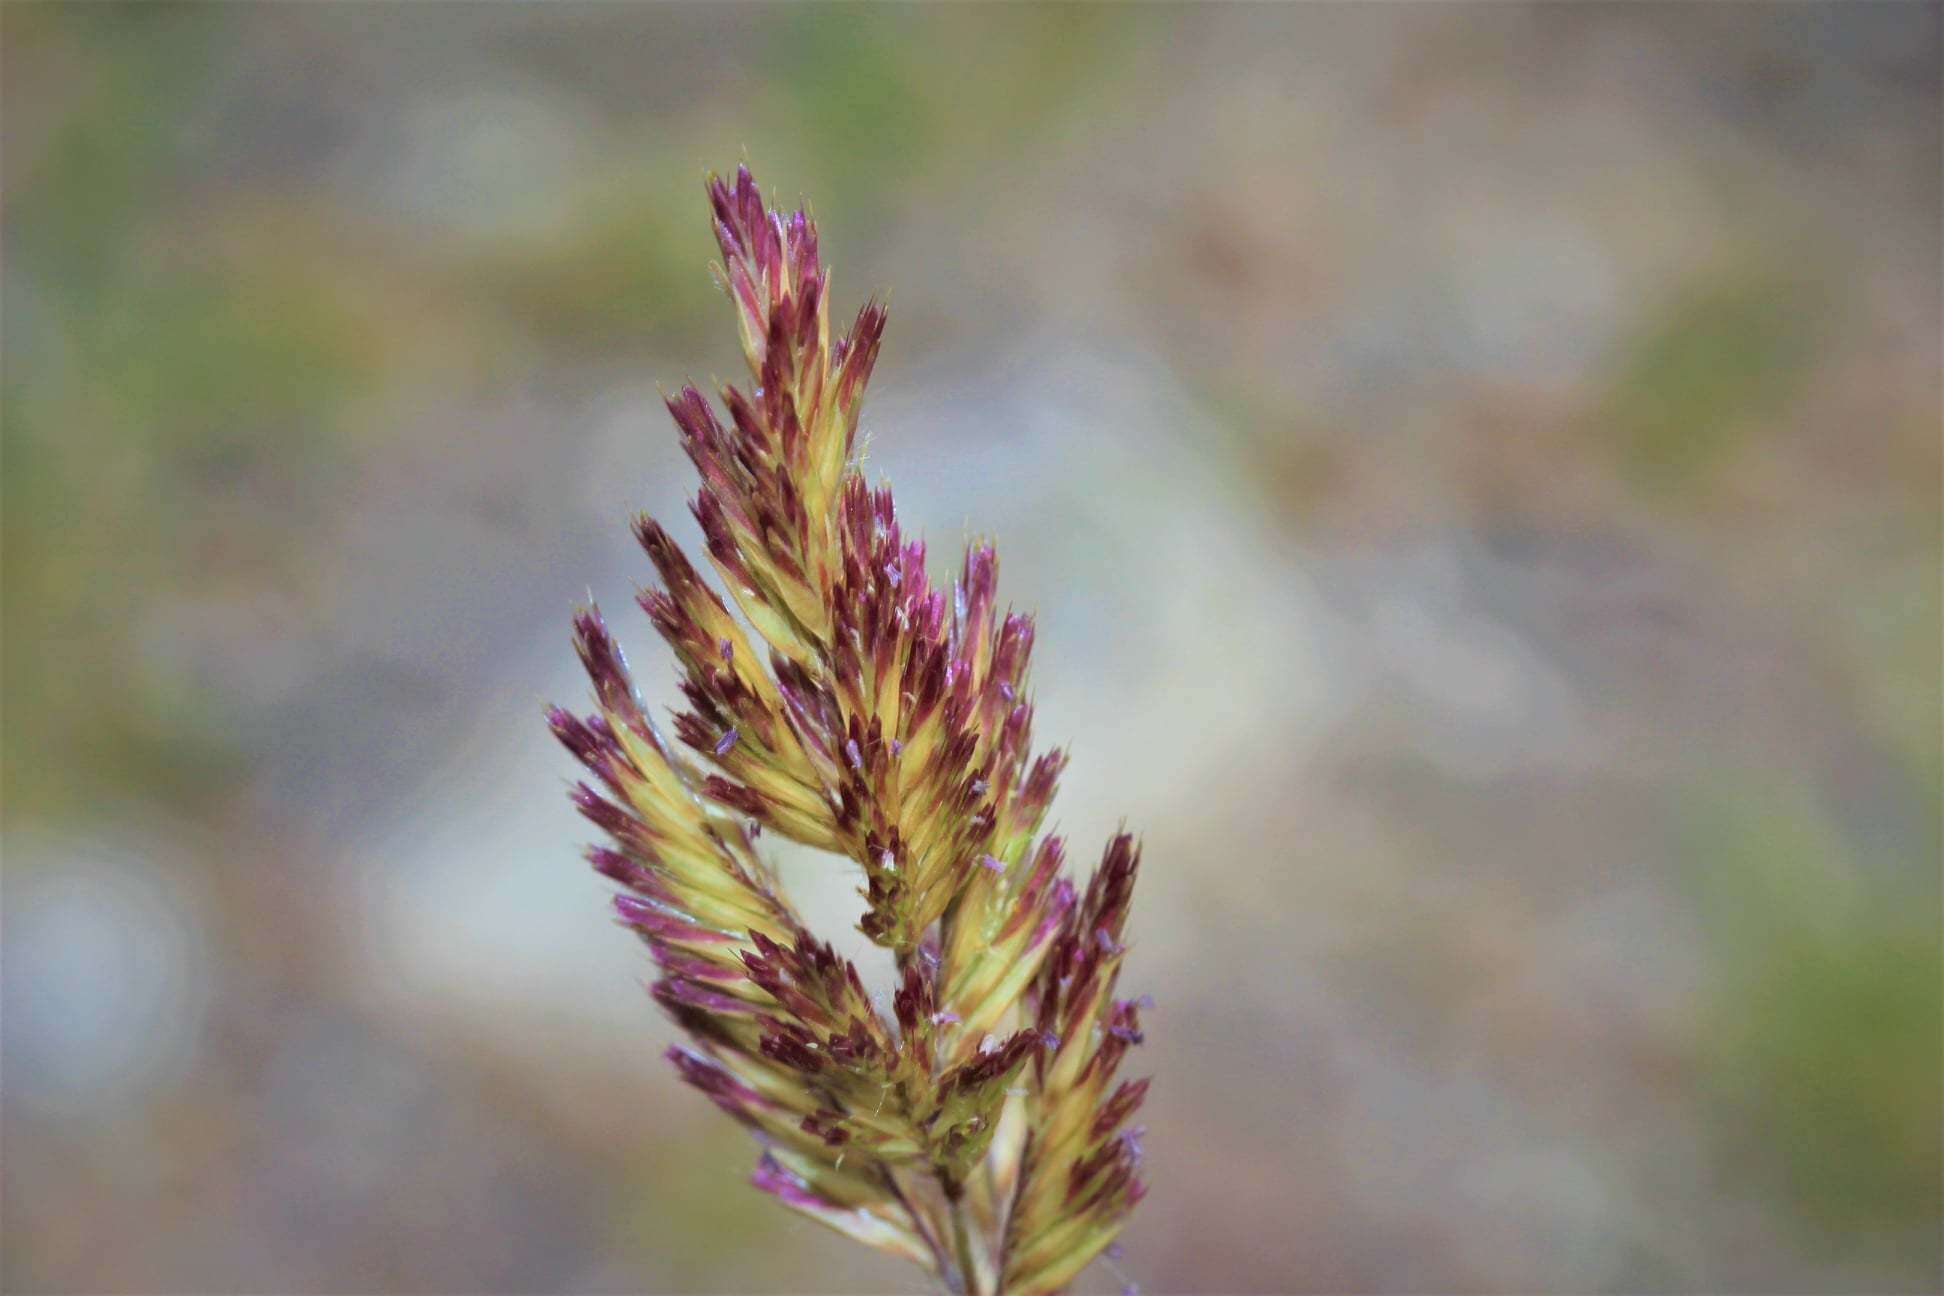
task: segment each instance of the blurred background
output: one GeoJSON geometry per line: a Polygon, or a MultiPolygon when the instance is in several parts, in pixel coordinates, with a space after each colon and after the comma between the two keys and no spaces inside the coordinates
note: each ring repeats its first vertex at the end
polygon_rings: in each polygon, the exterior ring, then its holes
{"type": "MultiPolygon", "coordinates": [[[[975,531],[999,537],[1007,596],[1040,612],[1039,733],[1074,752],[1057,818],[1084,862],[1123,816],[1146,835],[1128,992],[1151,991],[1150,1199],[1085,1292],[1932,1291],[1940,1276],[1940,9],[1893,3],[1760,6],[813,7],[7,4],[4,10],[4,1286],[19,1292],[915,1292],[922,1282],[753,1194],[748,1142],[664,1066],[645,953],[608,921],[541,704],[582,700],[566,617],[590,590],[620,627],[652,697],[673,698],[661,652],[629,600],[648,570],[625,526],[644,507],[692,541],[690,482],[655,387],[736,371],[733,317],[711,287],[702,175],[747,157],[774,197],[813,202],[845,318],[872,288],[892,289],[892,324],[865,420],[869,463],[942,556],[975,531]]],[[[785,862],[831,931],[857,913],[843,866],[814,856],[785,862]]]]}

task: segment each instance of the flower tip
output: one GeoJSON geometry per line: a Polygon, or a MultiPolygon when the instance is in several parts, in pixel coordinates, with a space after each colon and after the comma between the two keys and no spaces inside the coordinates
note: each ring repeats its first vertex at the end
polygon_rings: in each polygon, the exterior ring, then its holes
{"type": "Polygon", "coordinates": [[[827,1205],[801,1179],[779,1163],[771,1153],[766,1150],[750,1176],[751,1185],[790,1205],[814,1211],[827,1205]]]}
{"type": "Polygon", "coordinates": [[[599,651],[610,647],[609,633],[597,605],[590,603],[575,610],[572,620],[573,631],[577,642],[585,649],[599,651]]]}

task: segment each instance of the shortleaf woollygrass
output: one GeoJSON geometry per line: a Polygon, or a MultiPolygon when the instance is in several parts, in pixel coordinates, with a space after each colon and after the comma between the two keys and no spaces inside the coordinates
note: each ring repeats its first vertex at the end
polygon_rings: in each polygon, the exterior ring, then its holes
{"type": "Polygon", "coordinates": [[[1113,837],[1083,893],[1065,876],[1063,841],[1038,834],[1066,758],[1060,750],[1032,754],[1027,675],[1033,620],[998,608],[993,547],[972,543],[949,587],[931,584],[924,543],[902,535],[888,486],[868,486],[854,463],[858,413],[886,323],[883,307],[867,301],[846,335],[833,337],[815,227],[806,214],[769,211],[745,168],[706,185],[723,262],[713,268],[736,313],[751,385],[719,392],[727,420],[691,385],[666,400],[702,482],[691,505],[732,610],[660,525],[644,515],[633,528],[660,578],[638,601],[679,662],[686,701],[667,738],[634,692],[621,652],[594,606],[576,614],[573,640],[593,683],[594,713],[549,709],[551,729],[593,775],[571,797],[610,840],[588,852],[595,869],[622,886],[613,907],[648,946],[662,973],[652,992],[690,1040],[668,1052],[683,1078],[752,1131],[763,1148],[752,1181],[786,1204],[863,1243],[910,1259],[965,1296],[1061,1291],[1114,1237],[1141,1194],[1139,1129],[1128,1127],[1147,1082],[1114,1082],[1124,1051],[1141,1041],[1138,1003],[1114,997],[1139,849],[1128,834],[1113,837]],[[764,831],[847,857],[863,871],[861,931],[893,954],[899,981],[888,1012],[870,998],[854,965],[806,928],[755,843],[764,831]]]}

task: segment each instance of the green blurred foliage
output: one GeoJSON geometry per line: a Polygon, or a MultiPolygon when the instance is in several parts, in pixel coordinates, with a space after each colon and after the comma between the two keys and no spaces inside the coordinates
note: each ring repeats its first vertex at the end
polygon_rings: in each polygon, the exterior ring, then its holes
{"type": "Polygon", "coordinates": [[[1698,277],[1658,312],[1648,315],[1624,349],[1601,412],[1601,424],[1614,437],[1630,479],[1649,493],[1667,493],[1705,486],[1764,419],[1788,407],[1799,391],[1825,303],[1816,288],[1780,274],[1745,270],[1698,277]]]}
{"type": "MultiPolygon", "coordinates": [[[[1716,788],[1697,796],[1687,815],[1685,854],[1718,977],[1703,1052],[1715,1132],[1724,1155],[1776,1180],[1830,1250],[1849,1253],[1932,1230],[1944,1212],[1940,1188],[1940,1045],[1939,895],[1932,861],[1900,849],[1922,850],[1929,833],[1916,824],[1901,842],[1871,847],[1843,830],[1800,788],[1757,786],[1716,788]]],[[[1934,823],[1939,806],[1933,792],[1922,807],[1934,823]]]]}
{"type": "MultiPolygon", "coordinates": [[[[1944,587],[1944,553],[1939,550],[1938,518],[1934,515],[1909,521],[1924,531],[1906,559],[1863,574],[1847,584],[1841,606],[1845,618],[1859,708],[1872,729],[1900,755],[1913,788],[1939,789],[1944,780],[1944,679],[1939,679],[1940,641],[1944,639],[1944,608],[1939,599],[1944,587]]],[[[1944,859],[1944,820],[1933,814],[1925,825],[1929,835],[1928,859],[1944,859]]]]}
{"type": "Polygon", "coordinates": [[[792,7],[775,26],[768,48],[766,88],[775,101],[770,117],[792,153],[816,159],[820,181],[815,210],[828,227],[851,229],[854,237],[887,221],[887,196],[917,179],[975,187],[1020,156],[1020,141],[1039,132],[1057,132],[1065,116],[1090,112],[1099,90],[1113,88],[1153,25],[1148,16],[1099,5],[910,10],[853,4],[792,7]]]}
{"type": "Polygon", "coordinates": [[[198,92],[181,52],[207,38],[208,11],[114,23],[72,7],[34,36],[54,43],[49,56],[84,57],[95,74],[6,207],[12,314],[4,405],[5,690],[11,702],[3,749],[9,803],[57,818],[126,794],[190,799],[214,787],[235,757],[220,687],[174,674],[142,642],[152,612],[193,590],[241,600],[300,578],[298,560],[315,507],[349,465],[341,451],[339,414],[378,371],[373,339],[326,269],[271,246],[226,244],[220,218],[185,222],[169,182],[178,146],[171,129],[198,92]]]}
{"type": "Polygon", "coordinates": [[[666,169],[647,164],[571,201],[561,224],[529,238],[508,240],[489,247],[466,268],[472,280],[482,285],[489,304],[555,346],[582,353],[628,353],[691,331],[698,316],[710,315],[719,299],[702,269],[714,250],[695,216],[701,184],[686,188],[665,183],[666,169]]]}

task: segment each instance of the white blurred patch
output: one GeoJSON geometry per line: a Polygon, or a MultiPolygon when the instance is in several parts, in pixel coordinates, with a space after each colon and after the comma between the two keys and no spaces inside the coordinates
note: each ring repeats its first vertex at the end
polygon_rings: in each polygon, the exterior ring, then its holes
{"type": "MultiPolygon", "coordinates": [[[[605,897],[615,889],[586,865],[579,848],[599,835],[569,804],[565,793],[582,771],[548,734],[541,711],[544,700],[588,711],[587,686],[567,640],[569,608],[583,593],[563,590],[560,618],[512,666],[530,671],[528,684],[481,680],[470,727],[412,784],[400,787],[390,811],[350,833],[343,865],[354,879],[359,951],[353,965],[366,973],[372,998],[392,1016],[485,1028],[515,1046],[529,1025],[509,1028],[508,1015],[592,1039],[607,1031],[641,1028],[655,1017],[641,986],[655,971],[643,948],[614,922],[605,897]]],[[[628,646],[652,668],[653,656],[626,599],[602,598],[603,608],[628,646]]],[[[639,682],[647,693],[660,682],[660,673],[648,668],[639,682]]]]}
{"type": "Polygon", "coordinates": [[[1169,804],[1192,805],[1274,743],[1279,758],[1299,758],[1342,715],[1345,700],[1327,655],[1338,620],[1318,595],[1301,554],[1216,448],[1229,432],[1145,354],[1087,349],[1068,338],[1035,335],[975,374],[943,373],[914,388],[893,385],[864,415],[883,440],[866,468],[887,474],[897,487],[901,521],[929,538],[934,579],[950,579],[966,537],[994,536],[1001,562],[1001,601],[1038,617],[1032,683],[1040,742],[1072,746],[1073,759],[1052,815],[1073,830],[1080,860],[1125,814],[1160,820],[1169,804]]]}
{"type": "Polygon", "coordinates": [[[199,1042],[213,980],[193,900],[171,871],[128,841],[25,835],[8,836],[5,928],[4,1029],[7,1098],[53,1116],[85,1116],[139,1101],[145,1094],[184,1076],[199,1042]]]}

